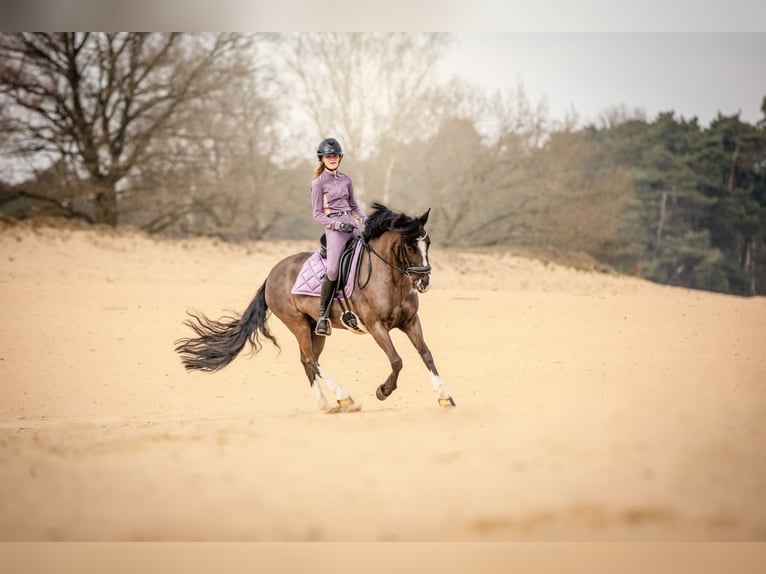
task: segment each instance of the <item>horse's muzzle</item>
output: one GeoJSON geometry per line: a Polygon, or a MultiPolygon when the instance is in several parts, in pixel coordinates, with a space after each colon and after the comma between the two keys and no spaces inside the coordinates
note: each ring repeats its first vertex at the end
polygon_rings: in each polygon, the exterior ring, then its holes
{"type": "Polygon", "coordinates": [[[425,293],[430,287],[430,273],[422,275],[413,281],[413,285],[417,291],[421,293],[425,293]]]}
{"type": "Polygon", "coordinates": [[[411,266],[406,268],[406,275],[411,278],[413,286],[419,293],[424,293],[430,288],[430,275],[432,268],[429,264],[422,266],[411,266]]]}

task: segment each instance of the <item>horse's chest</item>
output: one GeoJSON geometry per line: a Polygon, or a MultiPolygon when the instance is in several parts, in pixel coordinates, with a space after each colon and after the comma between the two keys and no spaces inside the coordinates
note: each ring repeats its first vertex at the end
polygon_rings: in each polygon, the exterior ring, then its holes
{"type": "Polygon", "coordinates": [[[410,321],[410,320],[417,311],[417,307],[406,302],[402,304],[395,304],[391,309],[389,315],[389,325],[393,328],[406,323],[410,321]]]}
{"type": "Polygon", "coordinates": [[[393,327],[401,323],[404,313],[404,308],[400,305],[395,305],[392,309],[389,317],[389,321],[392,327],[393,327]]]}

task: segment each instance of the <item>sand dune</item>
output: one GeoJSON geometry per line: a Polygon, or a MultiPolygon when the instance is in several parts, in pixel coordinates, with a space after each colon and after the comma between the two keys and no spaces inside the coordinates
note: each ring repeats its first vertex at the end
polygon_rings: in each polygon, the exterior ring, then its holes
{"type": "Polygon", "coordinates": [[[270,323],[283,351],[267,346],[253,358],[242,356],[219,374],[185,373],[172,343],[188,333],[182,323],[188,308],[216,316],[230,309],[243,311],[271,267],[282,257],[314,246],[304,242],[257,242],[239,247],[211,240],[164,241],[125,230],[62,229],[3,224],[0,243],[0,540],[288,540],[350,541],[645,540],[763,540],[766,536],[766,360],[764,356],[766,301],[664,287],[631,278],[575,270],[501,253],[457,253],[433,247],[433,288],[421,298],[421,319],[438,367],[458,406],[452,410],[439,409],[425,368],[403,335],[393,337],[405,363],[398,389],[385,403],[375,399],[375,389],[389,373],[387,360],[371,338],[335,330],[321,361],[363,407],[360,413],[332,415],[318,413],[299,361],[296,343],[275,317],[270,323]]]}

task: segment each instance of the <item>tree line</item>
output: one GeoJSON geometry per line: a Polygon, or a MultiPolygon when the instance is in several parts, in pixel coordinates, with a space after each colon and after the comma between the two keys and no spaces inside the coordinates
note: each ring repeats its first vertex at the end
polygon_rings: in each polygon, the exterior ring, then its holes
{"type": "Polygon", "coordinates": [[[432,207],[432,238],[444,247],[516,246],[584,254],[621,272],[669,284],[743,295],[766,294],[766,97],[763,103],[764,118],[754,125],[721,113],[708,127],[669,111],[649,119],[639,110],[606,109],[598,121],[582,127],[576,117],[552,121],[543,105],[530,102],[522,88],[491,95],[456,79],[439,80],[435,69],[453,40],[448,34],[320,33],[301,34],[5,33],[0,34],[0,147],[0,209],[9,216],[57,215],[105,225],[125,224],[172,236],[215,235],[231,241],[313,237],[321,231],[311,220],[308,192],[316,143],[329,134],[342,140],[346,153],[342,168],[352,174],[361,203],[380,201],[413,214],[432,207]]]}

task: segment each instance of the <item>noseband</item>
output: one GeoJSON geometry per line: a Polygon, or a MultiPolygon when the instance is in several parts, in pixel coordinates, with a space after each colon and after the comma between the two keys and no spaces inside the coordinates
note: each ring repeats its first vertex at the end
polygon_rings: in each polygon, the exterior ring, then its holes
{"type": "MultiPolygon", "coordinates": [[[[414,275],[427,275],[431,273],[432,268],[429,264],[424,266],[407,266],[402,270],[395,266],[402,274],[410,278],[414,275]]],[[[409,263],[409,261],[406,255],[406,249],[403,243],[399,243],[399,260],[409,263]]],[[[416,239],[417,242],[424,240],[428,237],[428,233],[424,229],[424,235],[416,239]]]]}

